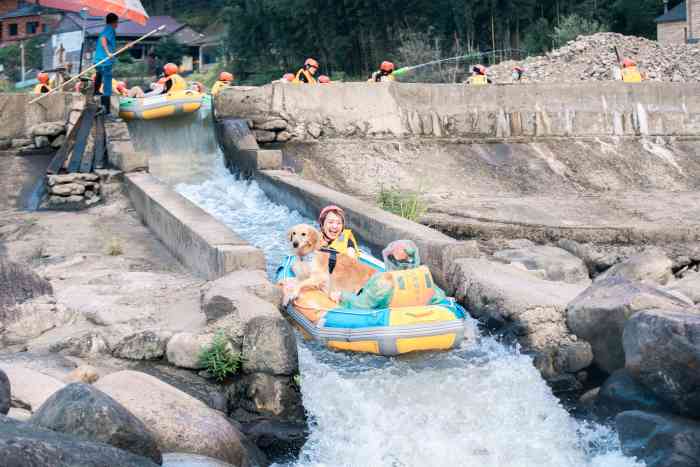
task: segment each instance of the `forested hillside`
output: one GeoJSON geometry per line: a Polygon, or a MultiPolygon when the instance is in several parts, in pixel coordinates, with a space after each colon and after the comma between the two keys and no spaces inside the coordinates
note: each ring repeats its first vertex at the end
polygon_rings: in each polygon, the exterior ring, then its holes
{"type": "MultiPolygon", "coordinates": [[[[347,75],[360,76],[375,68],[381,60],[390,59],[403,64],[413,64],[420,61],[480,51],[517,49],[529,53],[539,53],[560,45],[581,33],[609,31],[655,38],[654,17],[663,12],[663,0],[331,0],[143,0],[144,5],[151,14],[172,14],[201,29],[215,20],[225,22],[229,30],[226,52],[233,60],[233,66],[239,76],[278,77],[281,70],[293,70],[307,56],[314,56],[322,62],[323,72],[337,76],[347,75]]],[[[681,0],[671,0],[668,5],[674,6],[681,0]]]]}

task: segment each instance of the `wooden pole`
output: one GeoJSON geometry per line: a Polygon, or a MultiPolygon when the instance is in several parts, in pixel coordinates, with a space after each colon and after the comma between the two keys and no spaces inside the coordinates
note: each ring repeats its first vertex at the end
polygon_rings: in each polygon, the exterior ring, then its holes
{"type": "MultiPolygon", "coordinates": [[[[165,28],[165,24],[153,30],[141,37],[126,45],[113,54],[112,57],[115,57],[137,44],[165,28]]],[[[89,72],[111,59],[107,57],[96,64],[88,68],[78,75],[65,82],[63,86],[75,81],[89,72]]],[[[52,94],[63,87],[56,87],[48,93],[42,94],[36,98],[29,102],[30,105],[52,94]]]]}

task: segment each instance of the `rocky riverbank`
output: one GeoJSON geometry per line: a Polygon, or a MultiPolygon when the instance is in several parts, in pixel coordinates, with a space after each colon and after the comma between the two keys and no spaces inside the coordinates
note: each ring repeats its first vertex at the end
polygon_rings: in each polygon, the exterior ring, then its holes
{"type": "MultiPolygon", "coordinates": [[[[270,461],[257,445],[277,456],[298,450],[305,439],[306,423],[295,376],[298,372],[296,342],[290,326],[278,311],[280,296],[262,271],[237,272],[210,283],[190,275],[139,221],[122,192],[121,176],[114,174],[100,184],[106,201],[81,212],[0,213],[0,318],[0,407],[10,414],[0,421],[0,444],[36,446],[36,462],[53,449],[66,451],[66,465],[97,465],[101,455],[111,465],[167,465],[188,465],[203,456],[236,465],[267,465],[270,461]],[[237,373],[217,379],[200,357],[215,339],[224,339],[230,355],[240,355],[242,364],[237,373]],[[129,454],[107,446],[137,448],[141,451],[129,454]],[[111,415],[98,421],[89,418],[103,412],[111,415]]],[[[225,465],[209,460],[201,465],[225,465]]],[[[22,449],[7,451],[19,456],[22,449]]]]}
{"type": "Polygon", "coordinates": [[[699,270],[700,249],[693,245],[675,245],[665,248],[648,246],[604,247],[564,240],[557,246],[536,245],[526,240],[491,241],[480,244],[481,257],[455,260],[449,276],[458,298],[485,326],[509,340],[520,344],[555,392],[564,397],[583,393],[578,403],[603,420],[614,418],[625,453],[643,460],[651,467],[696,465],[700,456],[700,322],[700,274],[699,270]]]}

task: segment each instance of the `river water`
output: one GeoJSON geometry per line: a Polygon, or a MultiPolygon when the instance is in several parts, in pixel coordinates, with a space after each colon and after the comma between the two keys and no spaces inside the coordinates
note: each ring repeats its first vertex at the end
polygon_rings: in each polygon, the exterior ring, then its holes
{"type": "MultiPolygon", "coordinates": [[[[393,358],[331,352],[311,342],[299,341],[301,388],[311,427],[310,436],[297,459],[280,466],[372,466],[573,467],[631,467],[644,465],[622,455],[616,433],[610,428],[574,418],[562,406],[536,370],[530,358],[490,337],[480,336],[473,321],[466,324],[474,338],[466,340],[460,349],[445,353],[426,353],[393,358]]],[[[225,169],[222,154],[207,141],[195,145],[169,140],[170,148],[186,147],[185,155],[158,161],[160,176],[175,185],[176,190],[265,252],[270,276],[287,253],[286,231],[293,224],[312,221],[270,201],[254,181],[241,180],[225,169]],[[177,157],[184,157],[193,175],[191,179],[179,168],[171,178],[168,167],[176,165],[177,157]]]]}

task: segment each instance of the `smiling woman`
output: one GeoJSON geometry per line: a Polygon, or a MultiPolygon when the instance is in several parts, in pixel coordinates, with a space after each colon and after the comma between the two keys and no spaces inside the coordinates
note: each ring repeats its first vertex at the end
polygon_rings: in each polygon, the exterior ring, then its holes
{"type": "Polygon", "coordinates": [[[345,214],[341,207],[331,205],[322,209],[319,215],[319,224],[322,234],[322,246],[329,248],[350,256],[358,256],[360,252],[357,242],[351,230],[345,228],[346,223],[345,214]]]}

